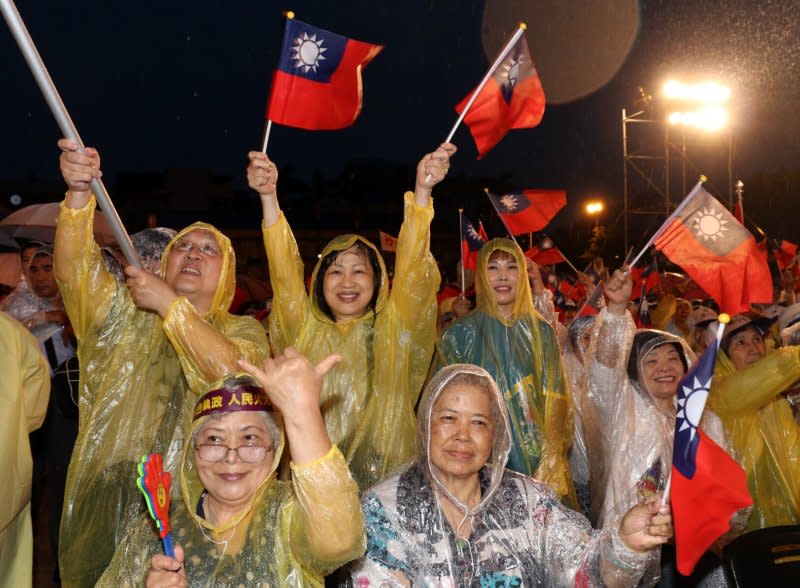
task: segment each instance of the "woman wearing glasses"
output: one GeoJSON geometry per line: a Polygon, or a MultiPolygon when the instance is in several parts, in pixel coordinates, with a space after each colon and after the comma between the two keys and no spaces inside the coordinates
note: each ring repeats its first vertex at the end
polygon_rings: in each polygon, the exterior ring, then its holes
{"type": "Polygon", "coordinates": [[[242,361],[242,367],[254,375],[264,387],[248,376],[229,377],[201,398],[196,405],[193,424],[187,434],[181,470],[177,478],[182,497],[171,507],[171,530],[176,545],[174,558],[162,555],[157,533],[146,519],[122,542],[97,586],[237,586],[300,586],[321,584],[323,575],[364,552],[363,521],[356,485],[338,448],[330,442],[320,413],[319,398],[323,376],[340,358],[333,354],[314,367],[297,351],[289,347],[281,357],[266,360],[262,370],[242,361]],[[285,445],[284,433],[289,444],[293,471],[292,482],[276,480],[276,469],[285,445]]]}

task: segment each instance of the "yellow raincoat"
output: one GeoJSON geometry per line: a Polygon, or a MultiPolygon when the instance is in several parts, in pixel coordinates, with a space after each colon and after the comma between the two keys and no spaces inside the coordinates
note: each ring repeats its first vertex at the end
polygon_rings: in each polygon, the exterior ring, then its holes
{"type": "MultiPolygon", "coordinates": [[[[359,240],[377,252],[382,276],[375,311],[346,322],[336,323],[322,312],[315,301],[306,292],[303,276],[303,264],[294,238],[283,213],[275,224],[262,229],[273,291],[273,306],[270,318],[270,341],[276,354],[291,344],[315,364],[333,352],[341,353],[343,360],[325,379],[321,398],[323,415],[331,441],[340,447],[360,488],[367,489],[414,456],[415,420],[414,407],[426,377],[434,347],[437,311],[436,296],[440,279],[438,268],[430,250],[430,223],[433,217],[433,203],[424,208],[415,204],[413,192],[405,194],[405,217],[398,238],[393,286],[390,293],[386,268],[374,245],[357,235],[342,235],[332,240],[322,252],[322,258],[332,251],[345,250],[359,240]]],[[[318,278],[319,263],[312,274],[312,285],[318,278]]]]}
{"type": "Polygon", "coordinates": [[[483,246],[478,257],[476,273],[477,308],[452,324],[442,335],[437,347],[436,368],[455,363],[470,363],[483,367],[492,375],[503,393],[509,412],[513,442],[507,467],[545,482],[562,498],[566,497],[573,506],[577,506],[567,454],[573,434],[572,405],[568,382],[562,368],[558,342],[552,327],[536,312],[525,270],[526,266],[524,255],[518,246],[508,239],[493,239],[483,246]],[[487,275],[488,258],[498,249],[515,256],[519,270],[517,293],[512,317],[504,318],[497,307],[487,275]]]}
{"type": "MultiPolygon", "coordinates": [[[[189,586],[239,587],[278,587],[323,586],[323,576],[345,563],[362,555],[364,551],[363,518],[359,502],[359,493],[340,451],[334,445],[324,457],[311,463],[292,467],[292,482],[276,480],[276,471],[285,446],[283,431],[279,440],[275,440],[276,449],[272,469],[257,490],[249,507],[226,524],[217,528],[196,513],[204,489],[193,464],[194,452],[192,437],[210,417],[203,417],[195,421],[185,437],[185,445],[179,480],[181,496],[172,503],[169,517],[173,541],[185,549],[185,566],[189,586]]],[[[152,555],[163,553],[162,544],[151,522],[143,518],[119,546],[111,563],[98,583],[97,587],[120,588],[144,586],[152,555]]]]}
{"type": "Polygon", "coordinates": [[[721,418],[747,476],[749,489],[754,502],[754,509],[745,531],[749,531],[774,526],[800,524],[800,428],[794,418],[789,402],[780,394],[800,378],[800,345],[778,349],[746,368],[737,370],[726,354],[720,349],[716,365],[713,391],[708,400],[709,405],[721,418]]]}
{"type": "Polygon", "coordinates": [[[162,275],[170,249],[177,239],[193,229],[205,229],[214,233],[223,256],[219,284],[209,313],[202,317],[184,296],[173,303],[164,321],[156,313],[140,310],[134,303],[127,287],[116,280],[106,269],[91,230],[95,203],[93,197],[87,206],[76,210],[63,205],[57,226],[55,264],[60,291],[77,338],[80,365],[79,432],[68,471],[59,545],[59,559],[63,586],[93,586],[106,567],[124,533],[148,514],[135,483],[135,464],[146,452],[162,452],[166,470],[176,471],[182,447],[182,424],[188,424],[195,397],[224,374],[236,371],[235,358],[242,357],[256,363],[268,353],[264,329],[252,318],[232,316],[227,311],[235,288],[235,256],[229,240],[212,226],[198,222],[177,234],[162,256],[162,275]]]}
{"type": "Polygon", "coordinates": [[[0,480],[0,584],[7,586],[31,586],[33,569],[33,535],[31,519],[32,460],[28,434],[39,428],[45,418],[50,390],[50,368],[39,348],[38,342],[22,325],[5,313],[0,312],[0,420],[0,480]]]}

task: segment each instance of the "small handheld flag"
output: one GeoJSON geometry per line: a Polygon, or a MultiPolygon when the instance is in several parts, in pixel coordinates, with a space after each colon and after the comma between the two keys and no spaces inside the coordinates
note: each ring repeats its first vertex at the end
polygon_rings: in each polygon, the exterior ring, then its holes
{"type": "Polygon", "coordinates": [[[163,470],[163,460],[160,453],[144,455],[137,467],[139,475],[136,482],[137,486],[144,496],[151,517],[155,520],[164,549],[164,553],[170,557],[175,557],[170,531],[169,518],[171,479],[170,473],[163,470]]]}
{"type": "Polygon", "coordinates": [[[670,486],[672,490],[671,504],[673,512],[678,571],[684,575],[690,575],[701,556],[716,540],[730,528],[729,520],[736,511],[752,504],[744,470],[736,461],[704,433],[700,425],[707,398],[710,390],[717,353],[724,326],[730,318],[724,313],[719,316],[720,325],[714,342],[709,344],[705,352],[678,384],[678,406],[675,429],[672,473],[663,500],[668,501],[670,486]]]}

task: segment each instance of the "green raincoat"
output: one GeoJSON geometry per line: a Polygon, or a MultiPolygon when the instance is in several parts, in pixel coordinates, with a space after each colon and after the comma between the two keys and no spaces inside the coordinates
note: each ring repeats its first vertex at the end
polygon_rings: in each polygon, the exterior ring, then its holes
{"type": "Polygon", "coordinates": [[[507,239],[493,239],[483,246],[478,257],[476,273],[477,308],[452,324],[443,334],[438,344],[435,369],[455,363],[475,364],[487,370],[496,381],[506,401],[513,441],[507,467],[547,483],[562,499],[568,497],[574,503],[574,491],[567,455],[573,432],[571,400],[567,379],[563,372],[557,338],[552,328],[534,309],[530,287],[525,272],[526,264],[522,252],[515,243],[507,239]],[[497,250],[505,251],[516,258],[520,276],[512,318],[504,318],[497,308],[487,276],[487,266],[490,255],[497,250]]]}

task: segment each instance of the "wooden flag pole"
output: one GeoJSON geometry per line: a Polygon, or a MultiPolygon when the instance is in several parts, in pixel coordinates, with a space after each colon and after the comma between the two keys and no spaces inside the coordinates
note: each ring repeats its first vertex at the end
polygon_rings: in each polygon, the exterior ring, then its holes
{"type": "MultiPolygon", "coordinates": [[[[79,151],[84,153],[84,145],[70,116],[43,62],[15,5],[12,0],[0,0],[0,8],[11,32],[39,87],[64,137],[76,142],[79,146],[79,151]]],[[[106,216],[113,233],[123,253],[129,264],[141,269],[141,262],[104,185],[100,179],[95,178],[90,182],[91,189],[106,216]]]]}

